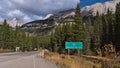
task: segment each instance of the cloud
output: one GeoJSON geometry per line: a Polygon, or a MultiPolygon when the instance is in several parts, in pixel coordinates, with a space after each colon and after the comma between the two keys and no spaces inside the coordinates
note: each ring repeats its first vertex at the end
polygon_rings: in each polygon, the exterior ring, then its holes
{"type": "Polygon", "coordinates": [[[54,13],[57,12],[68,9],[71,9],[76,7],[77,3],[79,3],[79,0],[0,0],[0,20],[2,19],[6,19],[10,20],[14,18],[20,18],[18,19],[22,20],[22,24],[27,22],[30,21],[34,20],[41,19],[47,15],[48,14],[54,13]]]}
{"type": "Polygon", "coordinates": [[[20,16],[20,17],[25,15],[19,10],[12,10],[14,11],[10,11],[8,14],[8,16],[12,17],[16,17],[20,16]]]}
{"type": "Polygon", "coordinates": [[[3,18],[0,17],[0,22],[3,21],[3,18]]]}

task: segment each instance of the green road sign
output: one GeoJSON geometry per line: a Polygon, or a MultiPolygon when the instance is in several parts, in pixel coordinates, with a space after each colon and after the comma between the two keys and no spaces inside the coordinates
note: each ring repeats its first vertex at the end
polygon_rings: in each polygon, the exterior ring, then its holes
{"type": "Polygon", "coordinates": [[[65,49],[82,49],[83,43],[81,42],[65,42],[65,49]]]}

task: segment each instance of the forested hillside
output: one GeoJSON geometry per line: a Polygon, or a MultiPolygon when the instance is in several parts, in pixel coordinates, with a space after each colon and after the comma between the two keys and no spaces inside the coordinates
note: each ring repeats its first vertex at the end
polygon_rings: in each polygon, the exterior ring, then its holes
{"type": "Polygon", "coordinates": [[[23,51],[31,51],[35,49],[36,47],[36,49],[43,46],[41,45],[44,45],[44,48],[49,47],[47,46],[50,40],[49,41],[49,36],[34,36],[20,29],[20,27],[16,26],[16,28],[13,28],[8,25],[6,20],[2,23],[4,24],[0,26],[0,49],[5,50],[3,49],[8,49],[12,51],[15,51],[16,47],[20,47],[20,50],[23,51]]]}
{"type": "MultiPolygon", "coordinates": [[[[62,25],[60,25],[55,29],[56,30],[52,32],[51,39],[51,46],[53,50],[53,51],[66,54],[67,52],[67,50],[65,48],[65,42],[68,41],[72,41],[76,42],[80,41],[84,43],[83,48],[83,54],[92,55],[97,55],[104,56],[113,54],[115,55],[120,49],[120,29],[119,31],[120,27],[120,3],[118,3],[116,7],[116,11],[114,15],[108,8],[107,13],[106,15],[102,14],[98,14],[100,13],[98,11],[96,16],[90,16],[83,18],[81,16],[79,7],[78,5],[75,12],[74,21],[74,22],[76,22],[71,24],[66,22],[62,25]]],[[[77,52],[74,50],[70,50],[72,51],[70,52],[75,54],[77,52]]]]}

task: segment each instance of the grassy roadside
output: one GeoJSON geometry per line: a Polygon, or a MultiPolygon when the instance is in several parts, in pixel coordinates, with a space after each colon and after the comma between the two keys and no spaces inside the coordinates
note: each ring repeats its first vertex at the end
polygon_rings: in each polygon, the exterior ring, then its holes
{"type": "Polygon", "coordinates": [[[0,53],[5,53],[14,52],[9,49],[0,49],[0,53]]]}
{"type": "Polygon", "coordinates": [[[93,64],[94,65],[92,62],[88,61],[87,60],[83,58],[79,58],[76,56],[70,56],[68,59],[68,56],[64,55],[60,55],[56,53],[53,53],[49,52],[48,54],[48,51],[45,55],[45,59],[50,60],[48,61],[55,62],[59,67],[60,68],[93,68],[93,64]]]}
{"type": "Polygon", "coordinates": [[[44,58],[51,62],[55,62],[56,64],[56,66],[57,64],[59,68],[120,68],[120,64],[119,60],[120,62],[120,57],[116,58],[117,59],[110,60],[108,61],[107,58],[95,56],[92,56],[88,57],[90,56],[86,56],[89,58],[74,56],[70,55],[70,57],[66,56],[68,55],[62,55],[61,53],[61,55],[57,53],[53,53],[48,51],[49,52],[45,52],[45,57],[44,58]],[[100,59],[104,59],[104,61],[98,61],[98,58],[100,59]],[[93,59],[91,58],[90,57],[93,57],[93,59]],[[96,57],[97,59],[97,60],[95,59],[96,57]],[[105,61],[106,59],[107,61],[105,61]]]}

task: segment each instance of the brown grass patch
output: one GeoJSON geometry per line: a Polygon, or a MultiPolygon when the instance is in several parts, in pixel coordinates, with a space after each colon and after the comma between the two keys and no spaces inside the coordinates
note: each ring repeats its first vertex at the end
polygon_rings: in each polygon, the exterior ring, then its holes
{"type": "Polygon", "coordinates": [[[71,56],[69,57],[65,55],[60,55],[56,53],[49,53],[51,52],[45,54],[45,58],[50,61],[54,62],[61,68],[93,68],[93,66],[92,62],[86,60],[86,59],[75,56],[71,56]]]}

